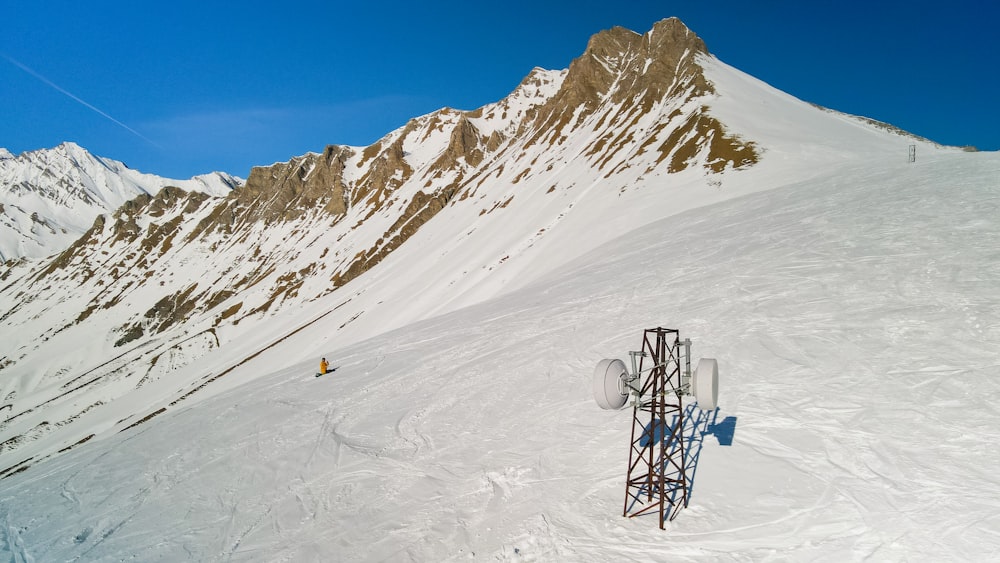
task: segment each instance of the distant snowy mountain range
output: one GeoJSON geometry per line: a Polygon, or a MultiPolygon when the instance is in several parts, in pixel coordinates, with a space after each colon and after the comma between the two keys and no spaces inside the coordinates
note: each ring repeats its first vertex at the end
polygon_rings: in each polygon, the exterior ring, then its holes
{"type": "Polygon", "coordinates": [[[26,152],[16,156],[0,147],[0,262],[24,257],[42,258],[63,250],[90,228],[98,215],[111,213],[136,196],[157,194],[164,186],[175,186],[185,190],[222,197],[242,184],[242,180],[224,173],[216,172],[184,180],[168,179],[130,169],[121,162],[95,156],[74,143],[66,142],[54,148],[26,152]]]}
{"type": "MultiPolygon", "coordinates": [[[[878,448],[882,434],[917,426],[940,439],[961,438],[959,428],[923,421],[891,400],[931,400],[946,410],[960,407],[962,387],[942,376],[981,369],[1000,328],[989,190],[997,155],[965,154],[879,123],[806,104],[719,61],[681,21],[668,18],[643,35],[619,27],[597,34],[567,70],[535,69],[504,99],[469,112],[446,108],[411,120],[369,147],[336,146],[252,170],[247,179],[145,185],[137,195],[90,218],[82,234],[56,256],[8,262],[0,272],[0,529],[13,560],[115,559],[160,560],[579,560],[711,558],[905,558],[940,552],[935,545],[899,551],[893,545],[927,512],[910,486],[881,498],[894,479],[917,473],[939,501],[953,490],[922,473],[924,445],[895,441],[895,451],[878,448]],[[632,345],[640,329],[674,322],[730,371],[729,413],[740,420],[736,453],[707,450],[679,552],[647,538],[648,524],[620,519],[620,439],[611,418],[597,419],[583,387],[594,361],[632,345]],[[928,357],[946,336],[961,332],[968,359],[928,357]],[[905,517],[856,516],[875,497],[885,506],[905,506],[905,517]],[[321,355],[340,366],[334,377],[312,378],[321,355]],[[887,526],[872,538],[863,526],[887,526]]],[[[33,223],[22,233],[60,231],[67,185],[94,209],[139,188],[133,179],[110,188],[55,179],[33,223]]],[[[991,538],[978,530],[995,506],[965,514],[935,502],[959,521],[948,537],[991,538]]],[[[112,161],[96,159],[80,177],[122,176],[112,161]]],[[[983,408],[972,424],[987,439],[995,422],[983,408]]],[[[948,464],[977,463],[948,448],[932,450],[948,464]]],[[[962,477],[983,486],[977,468],[962,477]]]]}

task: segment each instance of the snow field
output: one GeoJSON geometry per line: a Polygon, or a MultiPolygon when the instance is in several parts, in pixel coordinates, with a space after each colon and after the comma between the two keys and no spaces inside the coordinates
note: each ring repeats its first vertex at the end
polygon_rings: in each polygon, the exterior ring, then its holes
{"type": "MultiPolygon", "coordinates": [[[[1000,378],[995,344],[1000,340],[1000,258],[996,154],[944,153],[915,163],[845,166],[838,173],[694,210],[640,228],[508,295],[323,353],[339,370],[316,380],[313,358],[259,377],[239,387],[66,454],[0,484],[1,550],[16,560],[395,561],[820,560],[988,560],[996,557],[1000,537],[1000,478],[996,477],[1000,378]],[[721,372],[719,421],[730,416],[737,422],[730,447],[708,434],[701,439],[690,505],[661,533],[654,518],[622,519],[629,413],[601,411],[590,397],[589,375],[599,358],[625,356],[641,344],[641,330],[656,326],[678,328],[694,341],[693,357],[718,357],[721,372]]],[[[278,346],[286,361],[324,340],[318,331],[305,331],[278,346]]],[[[276,360],[263,360],[244,369],[257,371],[276,360]]]]}

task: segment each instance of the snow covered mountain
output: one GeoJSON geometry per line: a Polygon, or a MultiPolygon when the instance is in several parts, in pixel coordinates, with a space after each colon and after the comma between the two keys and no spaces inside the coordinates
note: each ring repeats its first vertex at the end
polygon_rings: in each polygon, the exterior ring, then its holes
{"type": "Polygon", "coordinates": [[[976,391],[993,374],[1000,317],[995,224],[997,154],[969,154],[797,100],[720,62],[678,20],[665,20],[643,35],[618,28],[596,35],[567,71],[536,70],[505,99],[474,111],[443,110],[416,119],[367,148],[338,146],[252,171],[245,184],[221,200],[171,189],[132,200],[51,261],[11,267],[0,287],[0,530],[13,559],[384,560],[571,560],[722,558],[902,558],[952,553],[974,560],[988,554],[998,486],[988,469],[998,457],[953,446],[952,439],[988,443],[997,437],[992,387],[976,391]],[[737,420],[733,447],[703,440],[691,505],[664,536],[649,535],[655,524],[620,518],[627,421],[592,405],[586,381],[596,360],[635,349],[643,328],[672,324],[695,340],[697,354],[719,358],[724,370],[723,409],[705,424],[737,420]],[[331,378],[312,378],[320,355],[340,366],[331,378]],[[926,504],[932,501],[950,525],[943,531],[926,504]],[[942,476],[927,467],[927,455],[954,473],[942,476]],[[942,355],[944,340],[955,341],[959,354],[942,355]],[[927,404],[939,414],[917,418],[927,404]]]}
{"type": "Polygon", "coordinates": [[[17,156],[0,147],[0,262],[22,258],[42,258],[62,251],[89,229],[98,215],[114,212],[125,202],[141,195],[150,195],[169,185],[196,192],[222,197],[242,183],[241,179],[219,172],[197,176],[187,180],[173,180],[131,170],[121,162],[95,156],[74,143],[66,142],[54,148],[27,152],[17,156]]]}

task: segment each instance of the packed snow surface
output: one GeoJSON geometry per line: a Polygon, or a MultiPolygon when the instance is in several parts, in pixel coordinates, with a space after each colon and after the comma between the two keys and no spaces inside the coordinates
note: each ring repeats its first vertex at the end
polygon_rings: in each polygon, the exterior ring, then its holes
{"type": "Polygon", "coordinates": [[[701,207],[638,228],[506,295],[347,345],[319,350],[338,370],[315,379],[319,357],[302,356],[324,340],[322,320],[277,348],[286,367],[246,373],[244,384],[117,434],[97,438],[43,464],[0,481],[0,552],[14,561],[357,561],[864,560],[995,560],[1000,549],[1000,367],[1000,155],[939,151],[909,164],[904,158],[863,161],[776,181],[772,189],[701,207]],[[630,413],[601,411],[590,397],[590,375],[597,361],[640,348],[643,328],[672,327],[694,341],[693,357],[717,357],[721,372],[720,408],[708,414],[691,407],[690,504],[661,532],[654,517],[622,518],[630,413]]]}

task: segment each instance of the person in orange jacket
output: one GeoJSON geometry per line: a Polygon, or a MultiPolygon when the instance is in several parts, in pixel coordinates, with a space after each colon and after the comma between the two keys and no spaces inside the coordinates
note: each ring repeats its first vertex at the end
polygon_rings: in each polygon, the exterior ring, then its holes
{"type": "Polygon", "coordinates": [[[328,369],[329,365],[325,357],[321,359],[320,366],[320,374],[326,374],[328,369]]]}

